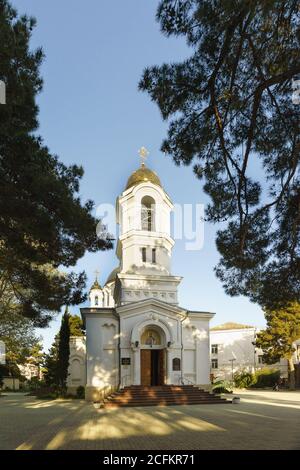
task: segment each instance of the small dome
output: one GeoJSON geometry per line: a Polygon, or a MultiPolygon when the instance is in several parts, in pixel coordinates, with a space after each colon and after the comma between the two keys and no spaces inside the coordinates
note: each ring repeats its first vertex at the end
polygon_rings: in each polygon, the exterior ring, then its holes
{"type": "Polygon", "coordinates": [[[115,281],[117,274],[118,273],[120,272],[120,267],[116,267],[110,274],[108,277],[106,282],[105,285],[111,282],[115,281]]]}
{"type": "Polygon", "coordinates": [[[143,164],[140,168],[132,173],[127,182],[126,189],[128,189],[131,187],[144,182],[150,182],[154,184],[155,185],[162,187],[160,180],[156,173],[148,168],[143,164]]]}
{"type": "Polygon", "coordinates": [[[101,286],[98,281],[97,278],[96,278],[93,284],[90,289],[90,291],[94,289],[101,289],[101,286]]]}

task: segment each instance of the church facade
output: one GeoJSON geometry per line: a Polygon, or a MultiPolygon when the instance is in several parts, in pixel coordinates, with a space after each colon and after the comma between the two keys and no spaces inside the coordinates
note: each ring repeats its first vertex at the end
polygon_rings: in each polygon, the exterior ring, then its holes
{"type": "Polygon", "coordinates": [[[173,206],[157,175],[142,163],[141,167],[131,175],[123,192],[117,199],[116,204],[117,222],[119,226],[119,236],[116,249],[119,264],[109,276],[103,287],[96,279],[89,292],[90,307],[80,309],[86,330],[86,338],[71,338],[70,372],[68,383],[71,390],[80,385],[85,385],[87,400],[96,400],[103,395],[103,390],[114,390],[120,387],[131,385],[196,384],[208,389],[210,383],[209,330],[209,322],[214,314],[200,311],[191,311],[179,305],[178,298],[178,287],[182,278],[171,273],[171,261],[174,242],[170,233],[170,216],[173,206]]]}

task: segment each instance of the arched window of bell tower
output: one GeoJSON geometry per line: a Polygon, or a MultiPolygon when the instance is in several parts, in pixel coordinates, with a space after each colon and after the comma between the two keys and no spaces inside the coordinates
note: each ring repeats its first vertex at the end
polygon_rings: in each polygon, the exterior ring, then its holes
{"type": "Polygon", "coordinates": [[[151,231],[155,231],[155,202],[153,198],[149,196],[144,196],[141,201],[141,228],[142,230],[151,231]]]}

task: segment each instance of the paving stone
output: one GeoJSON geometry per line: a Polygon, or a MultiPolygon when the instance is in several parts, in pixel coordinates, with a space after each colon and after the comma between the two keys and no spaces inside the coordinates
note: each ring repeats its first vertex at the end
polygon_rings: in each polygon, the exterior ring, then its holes
{"type": "Polygon", "coordinates": [[[300,449],[300,392],[251,391],[239,393],[242,403],[235,405],[189,405],[166,407],[144,407],[97,410],[94,405],[81,400],[40,400],[19,394],[10,394],[0,397],[0,449],[113,449],[128,450],[143,449],[150,450],[183,449],[300,449]]]}

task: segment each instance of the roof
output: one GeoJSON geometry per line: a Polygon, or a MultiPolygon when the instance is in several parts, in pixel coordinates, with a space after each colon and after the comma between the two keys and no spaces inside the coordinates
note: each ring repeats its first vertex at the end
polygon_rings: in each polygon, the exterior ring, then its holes
{"type": "Polygon", "coordinates": [[[230,322],[226,322],[226,323],[219,325],[216,326],[210,329],[212,331],[224,330],[243,329],[250,329],[255,327],[253,326],[238,323],[230,322]]]}
{"type": "Polygon", "coordinates": [[[144,182],[150,182],[154,184],[155,185],[162,187],[160,180],[156,173],[148,168],[143,164],[142,165],[138,170],[137,170],[132,173],[127,182],[126,189],[128,189],[131,187],[144,182]]]}
{"type": "Polygon", "coordinates": [[[94,289],[101,289],[101,286],[98,281],[97,278],[96,278],[93,284],[90,289],[90,291],[94,289]]]}
{"type": "Polygon", "coordinates": [[[116,277],[119,272],[120,272],[120,268],[119,266],[115,268],[109,275],[106,281],[105,285],[116,280],[116,277]]]}

